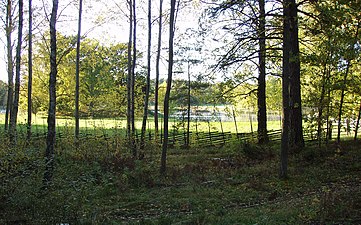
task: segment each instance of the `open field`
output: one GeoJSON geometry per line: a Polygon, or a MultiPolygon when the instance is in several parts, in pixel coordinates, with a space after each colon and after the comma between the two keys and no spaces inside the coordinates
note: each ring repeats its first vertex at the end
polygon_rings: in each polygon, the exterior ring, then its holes
{"type": "MultiPolygon", "coordinates": [[[[225,122],[216,122],[212,121],[208,123],[204,121],[191,121],[190,126],[190,130],[195,132],[196,130],[200,132],[219,131],[235,133],[248,133],[252,131],[257,131],[257,122],[253,121],[237,121],[237,129],[234,122],[229,121],[225,122]]],[[[124,134],[126,127],[126,118],[106,118],[102,119],[80,119],[80,126],[83,132],[90,133],[104,132],[104,130],[118,129],[115,131],[124,134]]],[[[74,119],[69,117],[58,117],[56,123],[59,129],[64,129],[69,132],[74,129],[75,123],[74,119]]],[[[42,115],[34,116],[32,122],[35,131],[37,128],[39,132],[46,132],[47,120],[46,116],[42,115]]],[[[187,124],[180,121],[182,120],[170,119],[170,129],[174,129],[182,132],[187,129],[187,124]]],[[[268,130],[277,130],[281,129],[280,121],[268,121],[268,130]]],[[[19,120],[18,118],[19,129],[26,129],[26,115],[20,115],[19,120]]],[[[147,130],[154,130],[154,122],[153,118],[149,118],[147,124],[147,130]]],[[[141,118],[138,118],[135,123],[136,128],[140,133],[142,123],[141,118]]],[[[0,114],[0,124],[4,124],[4,114],[0,114]]],[[[163,120],[159,119],[159,125],[163,125],[163,120]]]]}

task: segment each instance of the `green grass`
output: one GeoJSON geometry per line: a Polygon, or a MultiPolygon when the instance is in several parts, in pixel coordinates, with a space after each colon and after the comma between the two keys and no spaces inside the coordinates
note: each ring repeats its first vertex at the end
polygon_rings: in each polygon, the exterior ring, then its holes
{"type": "MultiPolygon", "coordinates": [[[[93,133],[96,132],[103,132],[100,130],[107,130],[107,131],[116,129],[123,134],[126,127],[126,118],[103,118],[101,119],[80,119],[80,127],[83,132],[93,133]]],[[[205,132],[212,131],[220,131],[229,132],[236,133],[236,128],[235,123],[231,121],[226,122],[222,122],[222,127],[220,122],[208,122],[200,121],[196,122],[191,120],[190,127],[191,131],[205,132]]],[[[56,121],[58,129],[66,129],[74,133],[75,122],[73,118],[67,117],[58,117],[56,121]]],[[[46,131],[47,121],[47,117],[44,115],[33,115],[32,123],[35,131],[46,131]]],[[[252,121],[252,129],[250,121],[237,121],[237,131],[240,133],[247,133],[252,131],[257,131],[257,122],[252,121]]],[[[169,125],[171,129],[174,129],[182,131],[187,129],[187,124],[179,120],[170,119],[169,125]]],[[[280,121],[268,121],[268,130],[281,130],[280,121]]],[[[19,129],[26,130],[26,114],[21,114],[18,119],[19,129]]],[[[154,121],[152,117],[148,118],[147,127],[148,130],[154,130],[154,121]]],[[[142,122],[141,118],[138,118],[135,122],[135,126],[138,131],[140,131],[142,122]]],[[[4,114],[0,114],[0,124],[4,124],[5,122],[4,114]]],[[[162,125],[162,119],[158,122],[162,125]]]]}
{"type": "Polygon", "coordinates": [[[170,149],[168,153],[168,163],[167,178],[159,176],[160,149],[152,143],[147,143],[144,160],[133,160],[124,139],[90,139],[81,143],[78,149],[74,147],[72,137],[59,139],[56,148],[56,167],[53,184],[47,191],[42,190],[42,177],[44,170],[43,154],[45,150],[44,140],[35,140],[27,148],[21,139],[17,147],[9,147],[5,136],[0,134],[0,224],[57,224],[61,223],[80,224],[309,224],[313,223],[330,224],[357,224],[361,216],[361,162],[360,143],[345,141],[340,148],[332,143],[319,149],[310,142],[299,155],[290,155],[288,180],[284,181],[278,179],[279,158],[279,146],[275,144],[260,147],[253,144],[232,143],[220,149],[216,148],[200,149],[196,148],[184,149],[170,149]]]}

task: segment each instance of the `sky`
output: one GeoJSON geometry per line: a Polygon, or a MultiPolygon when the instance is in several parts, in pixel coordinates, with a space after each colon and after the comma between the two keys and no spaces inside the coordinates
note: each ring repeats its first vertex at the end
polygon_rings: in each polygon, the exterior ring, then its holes
{"type": "MultiPolygon", "coordinates": [[[[127,42],[128,38],[128,27],[126,15],[127,10],[125,5],[117,5],[119,1],[103,0],[84,0],[82,30],[82,36],[87,32],[87,37],[97,39],[102,43],[127,42]],[[101,25],[94,25],[95,21],[101,25]]],[[[78,6],[74,3],[68,3],[65,1],[60,1],[58,10],[59,16],[57,24],[57,30],[63,34],[74,35],[77,33],[77,19],[78,15],[77,8],[78,6]]],[[[200,13],[200,8],[196,9],[192,8],[192,13],[188,10],[181,11],[178,17],[177,25],[178,29],[176,35],[184,32],[189,28],[197,29],[198,25],[196,15],[200,13]],[[195,9],[196,13],[193,12],[195,9]]],[[[138,33],[139,37],[138,44],[138,49],[145,52],[147,35],[146,24],[146,4],[143,2],[143,9],[138,10],[138,19],[140,20],[138,24],[138,33]]],[[[0,80],[7,81],[6,58],[6,43],[4,29],[0,33],[0,80]]],[[[42,0],[33,1],[34,6],[38,2],[38,9],[35,9],[34,22],[39,24],[39,18],[46,18],[45,15],[50,15],[51,1],[49,0],[45,1],[47,10],[42,9],[42,0]]],[[[155,22],[153,29],[153,48],[155,48],[156,39],[158,35],[158,24],[155,22]]],[[[23,34],[26,35],[28,31],[27,14],[27,6],[25,6],[24,25],[24,29],[23,34]]],[[[161,65],[161,72],[165,77],[166,71],[166,60],[161,65]]],[[[153,5],[153,17],[158,16],[158,5],[153,5]]],[[[167,45],[167,32],[163,37],[163,46],[167,45]]],[[[41,29],[48,29],[48,22],[44,21],[41,29]]],[[[167,10],[169,6],[165,0],[163,10],[167,10]]],[[[21,53],[26,54],[28,50],[24,49],[21,53]]],[[[16,32],[13,32],[13,39],[17,36],[16,32]]],[[[155,3],[159,1],[151,1],[155,3]]]]}

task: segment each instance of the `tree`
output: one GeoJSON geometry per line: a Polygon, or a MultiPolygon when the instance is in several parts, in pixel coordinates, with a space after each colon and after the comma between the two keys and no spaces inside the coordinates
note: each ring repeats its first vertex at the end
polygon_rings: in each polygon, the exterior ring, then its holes
{"type": "Polygon", "coordinates": [[[47,137],[46,141],[47,145],[45,157],[45,166],[46,164],[45,171],[43,181],[44,186],[47,187],[50,183],[52,181],[54,168],[54,155],[56,135],[56,90],[57,65],[57,50],[56,27],[57,16],[58,4],[58,0],[53,0],[52,10],[51,14],[50,23],[50,50],[51,48],[50,57],[50,66],[49,89],[49,99],[48,120],[47,118],[48,126],[47,137]]]}
{"type": "Polygon", "coordinates": [[[291,39],[291,31],[290,33],[291,25],[290,19],[291,15],[291,5],[293,0],[285,0],[283,4],[283,57],[282,83],[282,99],[283,111],[282,132],[281,143],[280,178],[285,180],[288,176],[288,154],[290,146],[290,123],[291,115],[290,102],[291,98],[290,93],[290,78],[291,68],[290,64],[292,51],[290,37],[291,39]]]}
{"type": "Polygon", "coordinates": [[[158,116],[159,118],[158,114],[159,90],[159,82],[160,68],[159,68],[161,53],[162,34],[162,30],[163,6],[163,0],[160,0],[159,3],[159,17],[158,26],[159,24],[158,35],[157,53],[156,60],[156,71],[155,86],[155,90],[154,99],[155,97],[154,106],[154,113],[155,131],[155,137],[158,138],[159,129],[158,116]]]}
{"type": "Polygon", "coordinates": [[[79,85],[80,77],[80,54],[81,30],[82,10],[82,4],[83,6],[82,0],[79,0],[79,7],[78,26],[77,42],[76,51],[76,69],[75,78],[76,82],[75,89],[75,135],[76,143],[78,143],[79,137],[79,89],[80,83],[79,85]]]}
{"type": "Polygon", "coordinates": [[[0,106],[1,110],[5,109],[6,107],[7,95],[8,85],[4,82],[0,80],[0,106]]]}
{"type": "Polygon", "coordinates": [[[162,149],[161,162],[160,173],[164,176],[165,176],[166,170],[166,161],[168,145],[168,132],[169,110],[169,101],[171,88],[172,84],[173,66],[173,59],[174,55],[173,51],[174,44],[175,22],[176,0],[171,0],[170,14],[169,33],[169,45],[168,66],[168,75],[166,91],[164,99],[164,132],[162,149]]]}
{"type": "Polygon", "coordinates": [[[27,141],[29,144],[31,137],[32,115],[32,78],[33,69],[32,61],[33,63],[32,56],[32,48],[33,44],[32,39],[32,34],[33,36],[32,29],[33,18],[32,9],[32,0],[29,0],[29,26],[28,49],[28,96],[27,94],[28,100],[28,106],[27,133],[27,141]]]}
{"type": "Polygon", "coordinates": [[[267,121],[266,98],[266,27],[265,4],[265,0],[259,0],[259,7],[260,11],[259,16],[259,25],[258,29],[259,45],[259,72],[258,81],[257,100],[258,112],[257,116],[258,122],[258,142],[261,144],[268,142],[267,127],[267,121]]]}
{"type": "Polygon", "coordinates": [[[13,53],[12,34],[14,25],[13,24],[13,16],[12,11],[13,9],[12,4],[12,0],[8,0],[7,2],[6,11],[6,23],[5,25],[7,44],[6,43],[7,49],[7,61],[8,83],[8,92],[7,96],[8,96],[7,100],[5,118],[5,130],[8,130],[10,113],[12,108],[13,100],[13,94],[14,90],[13,77],[14,76],[13,71],[14,67],[13,62],[13,56],[12,51],[13,53]]]}
{"type": "Polygon", "coordinates": [[[152,3],[151,5],[151,0],[148,0],[148,31],[147,60],[147,74],[145,91],[144,108],[142,125],[141,134],[141,138],[140,149],[143,150],[144,148],[145,137],[146,127],[148,112],[148,107],[150,91],[150,82],[151,62],[151,40],[152,18],[151,9],[152,3]]]}
{"type": "Polygon", "coordinates": [[[12,108],[10,112],[10,141],[14,146],[17,142],[16,137],[16,130],[18,111],[19,107],[20,89],[21,58],[22,40],[23,18],[23,1],[19,0],[19,19],[18,32],[18,36],[16,52],[16,69],[15,84],[14,101],[12,104],[12,108]]]}
{"type": "Polygon", "coordinates": [[[289,70],[291,111],[291,141],[292,147],[296,147],[301,148],[304,146],[303,131],[302,122],[302,111],[301,96],[300,67],[300,57],[298,29],[298,6],[295,0],[286,0],[284,7],[288,7],[290,15],[286,15],[286,19],[289,20],[289,30],[284,32],[289,32],[289,39],[283,41],[290,42],[290,49],[285,51],[289,51],[289,64],[290,70],[289,70]]]}

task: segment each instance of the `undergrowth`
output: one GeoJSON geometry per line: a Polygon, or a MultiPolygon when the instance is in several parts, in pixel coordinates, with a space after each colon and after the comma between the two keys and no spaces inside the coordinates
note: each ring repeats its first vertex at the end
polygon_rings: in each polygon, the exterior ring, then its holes
{"type": "Polygon", "coordinates": [[[82,139],[77,149],[72,138],[63,138],[58,140],[56,146],[56,158],[54,179],[50,188],[44,190],[41,185],[45,166],[44,154],[45,148],[44,139],[35,139],[27,146],[23,140],[19,140],[17,147],[10,147],[4,134],[0,138],[0,224],[231,224],[356,224],[360,222],[361,214],[361,189],[360,185],[361,159],[359,144],[349,141],[343,143],[341,152],[339,146],[331,144],[320,149],[310,142],[300,153],[290,155],[289,167],[290,179],[283,181],[278,179],[279,144],[258,145],[252,142],[244,143],[235,140],[221,148],[177,148],[168,150],[167,177],[159,176],[160,147],[151,141],[141,153],[142,159],[134,159],[126,142],[123,138],[103,139],[82,139]]]}

